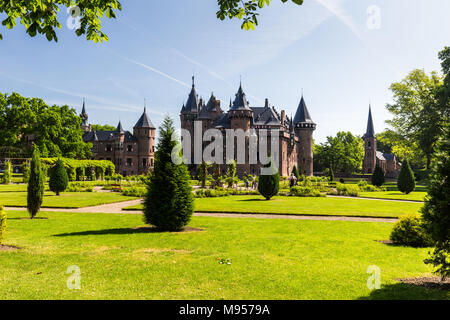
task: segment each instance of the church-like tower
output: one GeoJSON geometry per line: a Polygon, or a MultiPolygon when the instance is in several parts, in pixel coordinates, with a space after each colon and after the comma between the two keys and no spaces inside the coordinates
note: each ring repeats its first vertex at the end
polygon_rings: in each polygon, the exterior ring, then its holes
{"type": "Polygon", "coordinates": [[[91,126],[88,122],[88,115],[86,112],[85,104],[85,100],[83,98],[83,103],[82,110],[80,116],[82,121],[81,126],[84,132],[90,132],[91,130],[91,126]]]}
{"type": "Polygon", "coordinates": [[[372,118],[371,108],[369,105],[369,111],[367,127],[366,133],[364,134],[363,138],[365,145],[365,153],[363,163],[363,173],[373,173],[374,169],[376,165],[376,160],[377,142],[374,131],[373,119],[372,118]]]}
{"type": "Polygon", "coordinates": [[[316,124],[312,120],[306,105],[303,95],[302,96],[299,105],[293,120],[295,133],[298,137],[300,142],[297,149],[299,169],[304,175],[309,176],[313,176],[313,132],[316,128],[316,124]]]}
{"type": "Polygon", "coordinates": [[[144,174],[149,170],[153,170],[154,162],[154,149],[156,133],[156,129],[148,116],[146,112],[146,106],[144,106],[144,111],[143,113],[133,128],[133,136],[137,139],[138,149],[137,160],[138,174],[144,174]]]}

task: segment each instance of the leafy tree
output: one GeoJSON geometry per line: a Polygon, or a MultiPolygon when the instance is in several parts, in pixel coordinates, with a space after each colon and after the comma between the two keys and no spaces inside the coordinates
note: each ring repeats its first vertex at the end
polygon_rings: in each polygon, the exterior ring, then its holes
{"type": "Polygon", "coordinates": [[[9,184],[11,183],[12,173],[12,166],[10,161],[6,161],[5,163],[3,177],[2,182],[5,184],[9,184]]]}
{"type": "Polygon", "coordinates": [[[294,165],[293,168],[292,172],[297,179],[298,181],[299,177],[299,173],[297,169],[296,165],[294,165]]]}
{"type": "Polygon", "coordinates": [[[223,181],[222,175],[221,172],[220,165],[215,162],[214,162],[212,167],[213,172],[212,176],[213,182],[214,187],[222,187],[223,181]]]}
{"type": "Polygon", "coordinates": [[[376,165],[374,171],[371,177],[371,183],[375,186],[379,187],[383,185],[385,181],[385,174],[382,168],[377,164],[376,165]]]}
{"type": "MultiPolygon", "coordinates": [[[[262,9],[265,5],[269,6],[271,0],[218,0],[219,7],[219,11],[217,12],[217,16],[220,20],[224,20],[228,17],[230,19],[237,18],[243,20],[241,28],[247,30],[254,30],[258,23],[257,17],[259,16],[258,10],[262,9]]],[[[291,0],[291,2],[300,5],[303,3],[303,0],[291,0]]],[[[288,2],[288,0],[280,0],[284,3],[288,2]]]]}
{"type": "Polygon", "coordinates": [[[27,191],[27,207],[32,220],[40,209],[42,204],[44,193],[44,176],[42,171],[41,164],[39,148],[35,145],[33,145],[33,153],[31,163],[31,168],[27,191]]]}
{"type": "Polygon", "coordinates": [[[278,170],[275,166],[271,157],[270,162],[263,167],[269,169],[274,173],[272,174],[262,174],[259,176],[258,191],[260,194],[266,198],[266,200],[270,200],[274,196],[278,194],[279,190],[280,175],[278,170]]]}
{"type": "Polygon", "coordinates": [[[206,182],[208,178],[208,170],[211,166],[209,162],[202,161],[202,162],[199,167],[198,176],[198,177],[201,182],[202,189],[206,187],[206,182]]]}
{"type": "Polygon", "coordinates": [[[28,162],[24,162],[21,167],[22,167],[23,179],[23,183],[28,183],[30,174],[30,166],[28,162]]]}
{"type": "Polygon", "coordinates": [[[406,194],[408,194],[413,191],[414,191],[415,187],[415,179],[414,174],[407,160],[405,160],[402,164],[401,170],[398,177],[397,182],[397,186],[400,191],[406,194]]]}
{"type": "Polygon", "coordinates": [[[227,177],[228,187],[233,187],[233,185],[236,173],[236,162],[233,160],[232,160],[227,163],[227,171],[226,173],[227,177]]]}
{"type": "Polygon", "coordinates": [[[7,216],[4,210],[4,206],[0,206],[0,246],[2,245],[4,238],[4,234],[6,230],[7,224],[7,216]]]}
{"type": "Polygon", "coordinates": [[[426,259],[424,263],[431,264],[438,269],[434,271],[441,276],[443,281],[450,276],[450,160],[448,155],[450,154],[450,129],[447,123],[443,129],[444,133],[442,139],[437,143],[432,170],[431,180],[424,206],[422,209],[423,218],[425,222],[425,226],[432,238],[434,245],[434,250],[431,254],[430,258],[426,259]]]}
{"type": "Polygon", "coordinates": [[[116,127],[109,125],[92,124],[91,127],[92,131],[112,131],[116,130],[116,127]]]}
{"type": "Polygon", "coordinates": [[[433,72],[428,76],[424,70],[416,69],[409,73],[401,82],[393,83],[390,88],[394,96],[394,103],[386,106],[387,110],[393,114],[395,118],[386,121],[394,130],[399,135],[409,143],[414,141],[426,157],[426,168],[429,168],[435,144],[442,131],[442,125],[445,121],[445,107],[438,102],[437,98],[437,94],[443,84],[441,79],[437,73],[433,72]]]}
{"type": "Polygon", "coordinates": [[[65,191],[68,185],[68,176],[63,161],[59,159],[51,170],[50,176],[49,185],[50,190],[54,192],[59,196],[60,192],[61,192],[65,191]]]}
{"type": "Polygon", "coordinates": [[[350,132],[338,132],[336,137],[327,136],[327,142],[314,146],[314,154],[315,164],[317,164],[317,169],[324,170],[330,166],[334,172],[340,172],[351,173],[361,171],[362,167],[362,163],[364,156],[364,144],[362,139],[357,136],[355,136],[350,132]]]}
{"type": "Polygon", "coordinates": [[[181,145],[179,141],[172,140],[172,137],[175,132],[173,121],[167,116],[159,129],[160,134],[158,142],[157,150],[155,154],[154,171],[151,175],[147,187],[147,192],[144,202],[144,219],[146,223],[154,226],[163,231],[180,231],[190,220],[194,210],[193,203],[192,189],[189,183],[190,176],[187,166],[180,161],[179,164],[172,162],[172,154],[173,150],[179,150],[178,157],[178,159],[182,159],[181,150],[181,145]]]}

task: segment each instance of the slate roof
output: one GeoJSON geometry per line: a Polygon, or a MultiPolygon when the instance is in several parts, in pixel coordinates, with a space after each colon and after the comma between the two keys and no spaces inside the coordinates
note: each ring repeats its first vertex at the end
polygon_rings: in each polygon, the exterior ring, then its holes
{"type": "Polygon", "coordinates": [[[375,135],[373,121],[371,112],[371,108],[369,105],[369,114],[368,119],[367,128],[366,132],[364,136],[366,138],[373,138],[375,135]]]}
{"type": "Polygon", "coordinates": [[[227,129],[231,128],[231,122],[229,116],[228,118],[228,113],[223,113],[216,118],[212,126],[216,128],[223,128],[227,129]]]}
{"type": "Polygon", "coordinates": [[[252,107],[251,109],[254,113],[254,117],[253,121],[254,125],[281,125],[281,120],[279,116],[272,108],[268,107],[252,107]]]}
{"type": "Polygon", "coordinates": [[[231,107],[231,110],[250,110],[246,96],[242,88],[242,84],[240,84],[238,91],[235,96],[235,99],[231,107]]]}
{"type": "Polygon", "coordinates": [[[395,154],[389,153],[383,153],[379,151],[377,151],[376,154],[377,159],[381,160],[390,161],[394,161],[395,159],[395,154]]]}
{"type": "Polygon", "coordinates": [[[183,105],[181,112],[182,113],[194,112],[197,113],[198,111],[199,101],[198,96],[195,89],[195,81],[194,83],[195,78],[193,76],[192,79],[192,88],[187,101],[185,105],[183,105]]]}
{"type": "Polygon", "coordinates": [[[115,131],[117,133],[123,133],[125,132],[122,126],[121,121],[119,121],[118,125],[115,131]]]}
{"type": "Polygon", "coordinates": [[[207,110],[211,112],[212,111],[216,111],[216,106],[217,100],[213,93],[212,93],[210,98],[207,104],[206,105],[207,110]]]}
{"type": "MultiPolygon", "coordinates": [[[[105,142],[106,141],[114,141],[114,134],[118,132],[116,131],[94,131],[90,132],[85,132],[82,137],[84,142],[101,141],[105,142]]],[[[124,141],[127,142],[136,141],[136,139],[129,131],[125,131],[124,134],[124,141]]]]}
{"type": "Polygon", "coordinates": [[[296,113],[294,117],[294,124],[303,123],[314,123],[312,120],[306,105],[303,95],[302,94],[301,100],[297,109],[296,113]]]}
{"type": "Polygon", "coordinates": [[[209,113],[210,110],[209,110],[207,106],[203,104],[200,111],[198,118],[199,119],[211,119],[211,117],[209,113]]]}
{"type": "Polygon", "coordinates": [[[155,128],[150,119],[146,113],[146,108],[144,108],[144,111],[142,115],[139,119],[137,123],[135,124],[134,128],[148,128],[155,129],[155,128]]]}

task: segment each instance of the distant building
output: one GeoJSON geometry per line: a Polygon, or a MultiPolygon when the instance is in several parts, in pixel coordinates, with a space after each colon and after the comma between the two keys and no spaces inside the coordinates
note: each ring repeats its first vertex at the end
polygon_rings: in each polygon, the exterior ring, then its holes
{"type": "MultiPolygon", "coordinates": [[[[294,165],[306,176],[313,176],[313,132],[316,128],[316,124],[312,120],[303,97],[301,99],[294,118],[287,117],[284,110],[278,113],[275,107],[271,107],[267,98],[263,107],[250,107],[241,84],[236,94],[234,102],[230,102],[229,110],[225,112],[221,109],[221,102],[212,94],[206,105],[197,95],[193,78],[192,88],[187,101],[180,111],[181,128],[189,131],[191,138],[191,150],[194,150],[194,124],[197,122],[201,124],[203,134],[207,129],[214,128],[220,130],[225,141],[225,129],[241,129],[246,132],[253,128],[259,138],[261,128],[269,131],[268,138],[270,138],[270,130],[279,130],[279,162],[278,166],[280,175],[287,176],[291,173],[294,165]]],[[[240,176],[247,174],[260,175],[261,162],[258,154],[257,164],[250,164],[248,153],[248,139],[246,145],[245,164],[237,164],[236,172],[240,176]]],[[[194,163],[194,152],[191,152],[191,163],[194,163]]],[[[203,143],[203,150],[207,147],[208,143],[203,143]]],[[[223,153],[225,158],[226,152],[225,143],[223,153]]],[[[268,143],[269,152],[274,153],[270,148],[270,143],[268,143]]],[[[195,171],[195,164],[190,168],[195,171]]],[[[225,171],[224,164],[221,171],[225,171]]]]}
{"type": "Polygon", "coordinates": [[[397,160],[395,154],[389,153],[383,153],[377,150],[377,140],[375,135],[373,122],[370,105],[369,108],[369,112],[367,128],[366,132],[363,137],[365,144],[365,154],[363,162],[363,173],[373,173],[374,169],[377,163],[382,169],[385,173],[386,177],[391,178],[396,178],[398,175],[401,168],[401,164],[397,160]]]}
{"type": "Polygon", "coordinates": [[[144,174],[153,169],[154,165],[155,137],[156,130],[146,113],[146,108],[134,127],[132,133],[124,130],[120,121],[116,129],[112,131],[93,131],[91,126],[88,122],[88,115],[86,112],[85,103],[83,100],[83,107],[80,116],[82,120],[82,126],[84,133],[82,137],[84,142],[89,142],[93,144],[92,152],[94,160],[110,160],[115,164],[116,173],[124,175],[122,176],[144,174]]]}

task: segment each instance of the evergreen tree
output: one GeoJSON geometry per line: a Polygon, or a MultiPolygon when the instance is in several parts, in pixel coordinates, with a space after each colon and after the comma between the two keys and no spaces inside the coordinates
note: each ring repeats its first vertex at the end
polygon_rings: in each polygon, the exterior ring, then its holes
{"type": "Polygon", "coordinates": [[[377,164],[376,165],[374,171],[371,178],[371,183],[375,186],[379,187],[383,185],[385,181],[385,174],[381,167],[377,164]]]}
{"type": "Polygon", "coordinates": [[[40,154],[39,150],[37,146],[33,144],[33,152],[30,169],[30,175],[27,190],[27,207],[32,219],[39,212],[43,200],[44,192],[44,175],[41,166],[40,154]]]}
{"type": "Polygon", "coordinates": [[[5,165],[2,182],[5,184],[9,184],[11,183],[12,173],[12,166],[10,161],[6,161],[5,164],[5,165]]]}
{"type": "Polygon", "coordinates": [[[408,160],[405,160],[402,165],[397,181],[397,186],[400,191],[406,194],[408,194],[414,190],[415,188],[415,179],[414,174],[409,164],[408,160]]]}
{"type": "Polygon", "coordinates": [[[444,128],[444,133],[443,137],[437,144],[431,171],[431,181],[428,190],[428,194],[425,200],[425,204],[422,211],[425,227],[430,235],[434,243],[434,250],[431,254],[430,258],[425,260],[425,263],[430,264],[437,268],[435,272],[440,275],[443,281],[450,276],[450,160],[448,155],[450,154],[450,132],[448,124],[444,128]]]}
{"type": "Polygon", "coordinates": [[[65,169],[63,161],[59,159],[51,170],[50,175],[49,186],[50,190],[54,192],[59,196],[60,192],[61,192],[65,191],[68,185],[68,177],[66,169],[65,169]]]}
{"type": "Polygon", "coordinates": [[[334,173],[331,167],[330,166],[329,173],[329,179],[331,182],[334,181],[334,173]]]}
{"type": "Polygon", "coordinates": [[[28,183],[30,174],[30,166],[28,162],[26,162],[22,164],[23,179],[23,183],[28,183]]]}
{"type": "Polygon", "coordinates": [[[273,159],[271,159],[269,163],[263,166],[273,172],[272,174],[261,174],[259,177],[258,192],[268,200],[269,200],[274,196],[278,194],[279,190],[279,185],[280,177],[278,169],[273,165],[273,159]]]}
{"type": "Polygon", "coordinates": [[[202,162],[199,167],[198,172],[198,177],[201,182],[202,189],[206,187],[206,182],[208,178],[208,170],[211,165],[207,162],[203,161],[202,162]]]}
{"type": "Polygon", "coordinates": [[[172,140],[172,136],[175,132],[173,121],[167,116],[159,129],[160,133],[157,148],[155,155],[154,170],[149,179],[147,187],[147,192],[144,202],[144,219],[147,224],[153,225],[161,231],[180,231],[190,220],[194,210],[192,189],[189,182],[190,178],[189,172],[187,166],[181,162],[181,145],[179,141],[172,140]],[[178,161],[172,161],[172,154],[176,159],[178,161]]]}
{"type": "Polygon", "coordinates": [[[293,168],[292,172],[297,179],[298,181],[299,177],[299,173],[297,169],[296,165],[294,165],[293,168]]]}
{"type": "Polygon", "coordinates": [[[7,224],[7,217],[3,206],[0,206],[0,246],[2,245],[4,238],[4,234],[6,230],[7,224]]]}
{"type": "Polygon", "coordinates": [[[233,187],[233,185],[236,173],[236,162],[233,160],[232,160],[227,163],[227,177],[228,187],[233,187]]]}
{"type": "Polygon", "coordinates": [[[213,168],[213,172],[212,176],[213,182],[213,187],[222,187],[223,183],[223,180],[221,172],[220,165],[215,162],[214,161],[213,168]]]}

